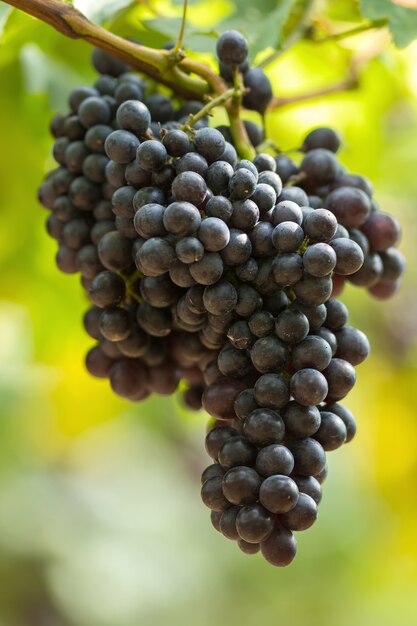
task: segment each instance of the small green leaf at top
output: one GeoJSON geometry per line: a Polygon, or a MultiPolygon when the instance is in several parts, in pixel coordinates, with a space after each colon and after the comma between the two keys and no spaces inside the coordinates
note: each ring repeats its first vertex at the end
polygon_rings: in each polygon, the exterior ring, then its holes
{"type": "Polygon", "coordinates": [[[233,14],[224,21],[220,23],[219,28],[221,32],[231,28],[237,29],[248,37],[250,44],[250,56],[253,60],[257,53],[269,47],[278,48],[280,43],[282,30],[285,23],[290,14],[294,0],[260,0],[254,4],[252,0],[235,0],[235,10],[233,14]]]}
{"type": "Polygon", "coordinates": [[[98,24],[103,25],[109,20],[113,19],[119,12],[124,10],[130,5],[134,4],[132,0],[109,0],[106,2],[98,2],[95,0],[74,0],[73,2],[74,6],[80,10],[87,18],[98,24]]]}
{"type": "Polygon", "coordinates": [[[404,47],[410,44],[413,40],[417,38],[417,9],[408,8],[397,3],[391,0],[361,0],[361,9],[364,16],[371,20],[377,20],[386,19],[388,27],[392,35],[395,44],[399,47],[404,47]]]}

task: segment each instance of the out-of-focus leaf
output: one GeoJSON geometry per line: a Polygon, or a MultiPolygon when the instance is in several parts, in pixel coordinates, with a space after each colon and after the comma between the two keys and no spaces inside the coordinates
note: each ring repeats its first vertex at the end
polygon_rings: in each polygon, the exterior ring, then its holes
{"type": "Polygon", "coordinates": [[[162,35],[171,39],[175,39],[177,37],[180,30],[181,22],[181,18],[172,17],[170,18],[157,18],[146,21],[146,26],[156,33],[162,35]]]}
{"type": "MultiPolygon", "coordinates": [[[[222,20],[215,26],[206,32],[202,30],[200,24],[197,28],[194,20],[190,18],[185,37],[185,43],[187,47],[197,52],[214,52],[214,40],[217,35],[229,29],[235,29],[241,31],[248,39],[250,43],[250,54],[253,59],[258,52],[268,47],[278,47],[283,26],[289,15],[293,4],[292,0],[261,0],[255,5],[250,0],[236,0],[232,8],[232,13],[222,20]]],[[[146,21],[146,25],[156,34],[163,35],[168,39],[175,40],[180,30],[181,20],[179,16],[169,18],[157,18],[146,21]]],[[[193,8],[196,12],[199,6],[203,7],[204,3],[199,3],[198,7],[193,8]]]]}
{"type": "Polygon", "coordinates": [[[97,0],[74,0],[73,5],[90,19],[96,23],[103,24],[114,16],[120,11],[132,4],[134,4],[133,0],[102,0],[98,3],[97,0]]]}
{"type": "Polygon", "coordinates": [[[253,58],[260,51],[268,47],[276,48],[279,44],[283,26],[289,15],[293,4],[292,0],[281,0],[278,4],[276,0],[260,0],[255,5],[247,0],[236,0],[235,4],[236,8],[235,12],[220,24],[221,31],[231,28],[239,30],[247,36],[250,42],[250,56],[253,58]]]}
{"type": "Polygon", "coordinates": [[[357,1],[353,0],[339,0],[336,2],[333,0],[328,0],[326,8],[326,14],[330,19],[343,21],[344,22],[355,22],[360,20],[361,16],[359,8],[357,1]]]}
{"type": "Polygon", "coordinates": [[[291,0],[287,0],[280,3],[275,10],[265,17],[260,23],[256,31],[256,36],[251,46],[251,55],[253,57],[259,52],[269,46],[276,48],[279,46],[282,30],[291,8],[291,0]]]}
{"type": "Polygon", "coordinates": [[[45,54],[35,43],[29,43],[23,47],[20,53],[20,57],[26,91],[33,94],[47,94],[50,105],[54,108],[65,108],[69,90],[79,82],[79,75],[71,70],[71,68],[45,54]]]}
{"type": "Polygon", "coordinates": [[[407,8],[394,3],[390,0],[362,0],[361,3],[362,12],[365,17],[372,20],[381,19],[387,19],[389,28],[392,34],[395,44],[400,47],[404,47],[410,44],[413,40],[417,38],[417,9],[407,8]]]}
{"type": "Polygon", "coordinates": [[[3,30],[5,26],[10,13],[12,9],[12,7],[8,5],[4,4],[0,5],[0,40],[3,33],[3,30]]]}
{"type": "MultiPolygon", "coordinates": [[[[157,47],[157,43],[158,38],[162,40],[160,45],[164,45],[168,41],[175,41],[180,31],[181,22],[181,18],[175,18],[161,19],[157,18],[146,22],[146,26],[150,29],[147,31],[141,31],[138,35],[139,40],[145,45],[153,47],[157,47]]],[[[218,32],[210,31],[205,32],[200,30],[193,30],[192,27],[187,27],[184,39],[184,47],[192,50],[195,52],[214,52],[215,42],[218,36],[218,32]]]]}

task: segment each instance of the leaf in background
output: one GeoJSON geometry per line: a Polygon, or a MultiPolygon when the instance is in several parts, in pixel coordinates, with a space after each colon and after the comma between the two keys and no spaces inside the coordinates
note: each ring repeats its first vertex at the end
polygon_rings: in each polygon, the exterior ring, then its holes
{"type": "Polygon", "coordinates": [[[346,22],[356,22],[361,21],[362,18],[358,4],[355,0],[339,0],[336,2],[327,2],[324,8],[326,16],[327,17],[332,20],[346,22]]]}
{"type": "Polygon", "coordinates": [[[389,0],[361,0],[361,6],[362,12],[365,17],[372,20],[381,19],[387,19],[389,28],[392,34],[395,44],[400,47],[405,47],[417,38],[417,9],[407,8],[400,6],[389,0]]]}
{"type": "MultiPolygon", "coordinates": [[[[146,21],[146,26],[149,30],[139,32],[138,37],[142,44],[156,47],[158,38],[164,38],[160,45],[164,44],[168,41],[175,41],[180,30],[181,22],[180,18],[158,18],[146,21]]],[[[194,51],[204,53],[209,52],[214,53],[218,33],[211,30],[207,32],[195,29],[194,31],[190,24],[186,30],[184,41],[184,47],[194,51]]]]}
{"type": "Polygon", "coordinates": [[[73,5],[87,17],[94,22],[98,24],[102,24],[114,17],[116,13],[124,9],[130,5],[134,4],[133,0],[102,0],[98,3],[97,0],[74,0],[73,5]]]}
{"type": "Polygon", "coordinates": [[[181,24],[181,18],[173,17],[167,18],[157,18],[149,20],[146,20],[146,27],[157,34],[162,35],[169,39],[175,40],[177,37],[180,30],[181,24]]]}
{"type": "MultiPolygon", "coordinates": [[[[250,0],[236,0],[227,12],[227,17],[221,20],[215,25],[208,24],[206,20],[199,20],[198,25],[203,23],[209,28],[206,32],[201,30],[201,27],[196,24],[195,13],[190,17],[186,31],[185,40],[186,47],[198,52],[214,52],[216,35],[229,29],[235,29],[241,31],[250,40],[250,54],[253,59],[258,52],[268,47],[276,48],[279,44],[282,28],[291,11],[293,0],[260,0],[255,4],[250,0]]],[[[179,17],[148,19],[145,24],[156,34],[163,35],[169,40],[175,40],[179,32],[181,21],[179,17]]],[[[202,10],[205,3],[199,3],[193,11],[202,10]]],[[[216,10],[212,2],[212,11],[216,10]]]]}
{"type": "Polygon", "coordinates": [[[234,28],[240,31],[247,36],[250,42],[250,55],[253,59],[258,52],[268,47],[276,48],[279,44],[283,26],[290,13],[293,2],[292,0],[281,0],[277,2],[276,0],[259,0],[255,6],[251,0],[235,0],[235,12],[231,16],[221,23],[220,30],[223,31],[229,28],[234,28]]]}
{"type": "Polygon", "coordinates": [[[20,58],[24,81],[24,85],[27,92],[33,94],[47,94],[51,108],[65,110],[67,102],[67,95],[71,88],[78,85],[81,77],[69,66],[52,58],[46,54],[34,43],[28,43],[20,50],[20,58]]]}
{"type": "Polygon", "coordinates": [[[11,6],[2,4],[0,7],[0,40],[2,35],[2,34],[8,18],[12,8],[11,6]]]}

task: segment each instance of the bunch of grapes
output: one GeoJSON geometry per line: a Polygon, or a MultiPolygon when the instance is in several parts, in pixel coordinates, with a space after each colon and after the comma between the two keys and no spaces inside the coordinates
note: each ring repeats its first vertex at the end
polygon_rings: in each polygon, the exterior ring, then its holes
{"type": "MultiPolygon", "coordinates": [[[[55,116],[51,127],[55,140],[53,154],[59,166],[47,176],[39,191],[40,202],[50,211],[46,229],[59,245],[56,261],[63,273],[78,273],[91,304],[83,320],[87,332],[96,342],[85,358],[88,371],[94,376],[109,379],[114,392],[132,401],[141,401],[152,393],[171,394],[185,381],[184,402],[192,409],[204,408],[212,416],[205,445],[213,462],[202,475],[202,500],[210,508],[213,526],[250,555],[260,550],[269,563],[280,566],[291,563],[297,546],[293,534],[314,524],[327,470],[326,453],[353,439],[357,427],[350,411],[339,403],[356,383],[355,369],[368,355],[370,345],[362,332],[348,325],[347,306],[334,298],[346,280],[367,288],[376,297],[385,298],[396,292],[405,261],[395,247],[401,234],[396,220],[378,209],[368,179],[347,173],[334,156],[341,141],[333,130],[319,127],[308,134],[299,150],[304,154],[298,166],[287,155],[259,153],[252,161],[238,159],[229,127],[210,128],[201,101],[181,101],[154,91],[123,63],[96,49],[92,61],[100,76],[92,87],[81,87],[70,93],[68,114],[55,116]]],[[[222,77],[227,81],[241,80],[246,88],[242,106],[263,113],[273,94],[268,80],[261,70],[247,66],[247,40],[232,30],[219,38],[217,49],[222,77]]],[[[247,122],[246,129],[254,147],[262,141],[262,128],[247,122]]]]}

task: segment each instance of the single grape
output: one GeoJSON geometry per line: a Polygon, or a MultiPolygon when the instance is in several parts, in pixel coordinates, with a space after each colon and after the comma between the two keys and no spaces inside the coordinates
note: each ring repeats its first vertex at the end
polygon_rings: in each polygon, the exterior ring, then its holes
{"type": "MultiPolygon", "coordinates": [[[[311,368],[299,369],[291,378],[290,385],[291,394],[296,402],[305,406],[314,404],[318,404],[325,399],[329,391],[328,380],[323,373],[311,368]]],[[[323,371],[327,374],[326,370],[323,371]]]]}
{"type": "Polygon", "coordinates": [[[320,427],[314,435],[314,437],[322,446],[325,451],[335,450],[345,443],[347,436],[347,429],[342,419],[338,416],[328,411],[320,411],[321,421],[320,427]]]}
{"type": "Polygon", "coordinates": [[[302,312],[294,308],[295,309],[286,309],[279,314],[275,322],[275,331],[279,339],[289,344],[296,344],[305,339],[309,331],[309,323],[306,315],[302,312]]]}
{"type": "Polygon", "coordinates": [[[248,53],[248,43],[246,39],[242,34],[235,30],[229,30],[222,34],[217,41],[216,50],[219,60],[227,65],[237,66],[244,62],[248,53]]]}
{"type": "Polygon", "coordinates": [[[259,450],[256,460],[256,470],[261,476],[266,477],[278,474],[285,475],[289,475],[293,471],[294,465],[294,459],[290,451],[286,446],[279,444],[271,444],[259,450]]]}
{"type": "Polygon", "coordinates": [[[202,242],[205,249],[210,252],[218,252],[225,249],[230,240],[230,232],[228,226],[220,219],[216,217],[209,217],[202,221],[197,234],[200,241],[202,242]]]}
{"type": "Polygon", "coordinates": [[[197,208],[191,203],[184,201],[177,201],[172,203],[165,209],[163,217],[163,224],[167,231],[178,236],[191,235],[197,231],[201,222],[201,215],[197,208]]]}
{"type": "Polygon", "coordinates": [[[308,405],[304,406],[294,401],[290,401],[287,405],[281,412],[285,424],[286,430],[290,435],[301,439],[309,437],[316,433],[321,423],[320,413],[316,406],[312,405],[308,405]]]}
{"type": "Polygon", "coordinates": [[[234,467],[227,471],[222,480],[223,493],[228,502],[237,505],[246,505],[256,502],[261,484],[261,479],[254,469],[244,466],[234,467]]]}
{"type": "Polygon", "coordinates": [[[253,410],[259,408],[257,403],[255,399],[254,390],[252,389],[244,389],[236,398],[234,404],[234,408],[236,415],[240,420],[244,421],[253,410]]]}
{"type": "Polygon", "coordinates": [[[345,397],[354,386],[356,381],[356,374],[353,366],[348,362],[340,358],[333,358],[327,368],[322,371],[328,385],[328,398],[334,400],[339,400],[345,397]]]}
{"type": "MultiPolygon", "coordinates": [[[[201,497],[204,504],[213,511],[223,511],[229,508],[230,504],[223,494],[222,483],[222,477],[218,476],[216,477],[210,478],[203,483],[201,490],[201,497]]],[[[218,529],[220,531],[220,525],[218,529]]]]}
{"type": "Polygon", "coordinates": [[[370,350],[370,345],[366,336],[362,331],[350,326],[345,326],[336,332],[337,348],[335,356],[347,361],[352,365],[357,365],[363,362],[369,354],[370,350]]]}
{"type": "Polygon", "coordinates": [[[288,446],[293,455],[295,463],[294,468],[294,473],[303,476],[313,476],[317,477],[324,469],[326,465],[326,455],[321,445],[315,440],[311,438],[304,438],[304,439],[293,441],[288,446]]]}
{"type": "Polygon", "coordinates": [[[317,505],[313,498],[304,493],[300,493],[296,506],[290,511],[282,515],[280,519],[283,525],[290,530],[301,531],[310,528],[316,520],[317,516],[317,505]]]}
{"type": "Polygon", "coordinates": [[[296,484],[292,479],[287,476],[278,474],[267,477],[263,482],[260,488],[259,495],[260,502],[269,512],[277,514],[282,514],[287,512],[294,508],[297,503],[299,496],[299,492],[296,484]]]}
{"type": "Polygon", "coordinates": [[[270,102],[273,96],[272,86],[266,74],[259,67],[253,67],[248,70],[244,76],[244,87],[250,90],[249,92],[243,96],[243,106],[248,109],[257,111],[262,114],[264,113],[270,102]]]}
{"type": "Polygon", "coordinates": [[[264,447],[270,444],[281,443],[284,437],[285,429],[283,421],[280,415],[271,409],[263,408],[258,408],[251,412],[244,422],[244,432],[249,441],[255,445],[264,447]]]}
{"type": "Polygon", "coordinates": [[[325,185],[333,181],[338,171],[339,165],[337,159],[334,155],[333,152],[323,148],[315,148],[309,150],[302,160],[300,167],[301,171],[304,172],[310,182],[314,182],[315,185],[325,185]]]}
{"type": "Polygon", "coordinates": [[[274,530],[266,540],[261,543],[261,552],[266,561],[275,566],[282,567],[289,565],[293,560],[296,554],[297,544],[292,532],[281,526],[276,526],[274,530]]]}
{"type": "Polygon", "coordinates": [[[339,223],[348,228],[356,228],[362,225],[366,220],[371,208],[371,203],[369,197],[362,190],[351,187],[340,187],[331,192],[326,199],[325,204],[325,208],[333,212],[339,223]]]}
{"type": "Polygon", "coordinates": [[[270,512],[257,503],[252,505],[243,507],[239,509],[236,519],[236,526],[239,537],[245,541],[252,544],[257,544],[267,538],[274,528],[274,519],[270,512]]]}
{"type": "Polygon", "coordinates": [[[304,239],[304,231],[299,225],[291,221],[285,221],[278,224],[274,229],[272,233],[272,242],[274,246],[279,253],[289,253],[296,252],[301,245],[304,239]]]}
{"type": "Polygon", "coordinates": [[[119,107],[117,111],[117,121],[120,127],[137,135],[143,135],[149,127],[151,121],[151,117],[148,109],[143,103],[137,100],[125,100],[119,107]]]}
{"type": "Polygon", "coordinates": [[[288,350],[285,344],[276,337],[271,335],[272,336],[263,337],[257,340],[253,346],[251,352],[251,357],[253,365],[259,372],[264,373],[275,372],[280,370],[286,365],[288,357],[288,350]]]}
{"type": "Polygon", "coordinates": [[[269,373],[259,377],[255,384],[254,390],[255,394],[255,399],[259,406],[278,410],[282,408],[288,403],[290,397],[288,383],[277,374],[269,373]]]}
{"type": "Polygon", "coordinates": [[[330,245],[336,253],[336,259],[335,272],[341,275],[351,275],[356,273],[362,266],[364,262],[364,255],[362,250],[356,242],[352,240],[344,238],[336,238],[331,241],[330,245]]]}
{"type": "Polygon", "coordinates": [[[197,151],[210,163],[221,158],[226,148],[226,143],[222,134],[215,128],[206,127],[198,130],[197,131],[194,138],[194,144],[197,151]]]}
{"type": "Polygon", "coordinates": [[[247,440],[245,436],[238,435],[226,441],[221,448],[218,454],[218,459],[220,464],[224,470],[227,470],[237,466],[254,466],[257,455],[256,447],[247,440]]]}
{"type": "Polygon", "coordinates": [[[92,302],[98,307],[102,308],[119,304],[125,295],[125,284],[122,278],[110,271],[103,271],[94,278],[90,286],[89,295],[92,302]]]}
{"type": "Polygon", "coordinates": [[[385,252],[392,246],[398,245],[401,233],[401,229],[398,221],[390,215],[379,212],[375,212],[370,214],[366,222],[361,225],[361,230],[368,240],[372,250],[380,252],[385,252]]]}
{"type": "Polygon", "coordinates": [[[187,172],[183,172],[177,175],[172,184],[172,193],[176,201],[183,201],[190,202],[197,206],[203,202],[207,192],[207,186],[202,176],[194,171],[188,171],[187,172]]]}
{"type": "Polygon", "coordinates": [[[104,147],[106,153],[109,158],[118,163],[123,164],[128,163],[134,159],[140,143],[136,136],[132,133],[126,130],[116,130],[109,134],[108,134],[105,140],[104,147]]]}
{"type": "Polygon", "coordinates": [[[336,153],[339,150],[341,143],[340,137],[336,131],[327,127],[318,127],[309,132],[304,139],[301,150],[305,152],[319,148],[329,150],[336,153]]]}
{"type": "Polygon", "coordinates": [[[303,258],[303,265],[306,272],[315,277],[321,277],[329,275],[333,270],[337,263],[337,256],[333,247],[325,243],[317,243],[309,246],[304,253],[303,258]]]}

